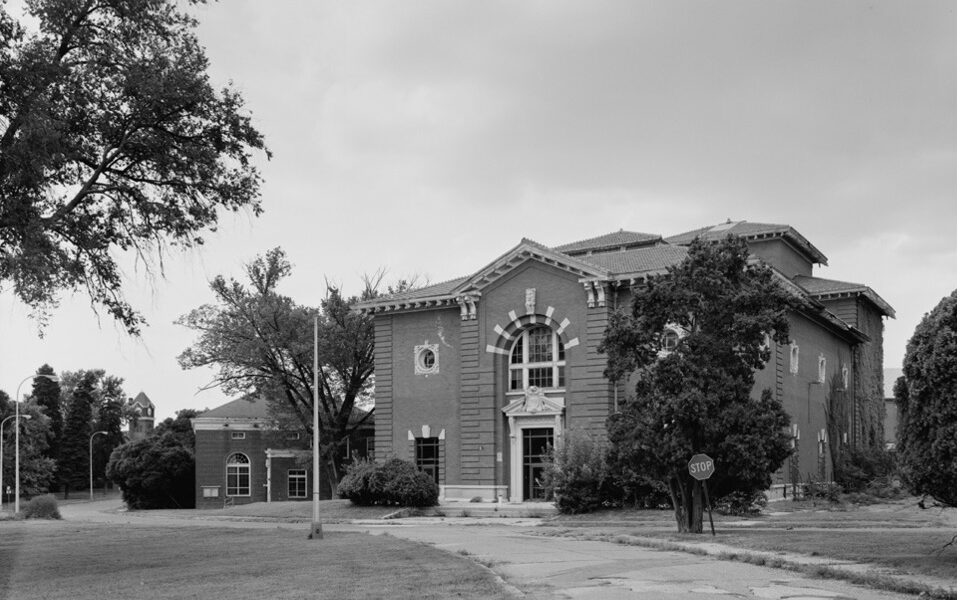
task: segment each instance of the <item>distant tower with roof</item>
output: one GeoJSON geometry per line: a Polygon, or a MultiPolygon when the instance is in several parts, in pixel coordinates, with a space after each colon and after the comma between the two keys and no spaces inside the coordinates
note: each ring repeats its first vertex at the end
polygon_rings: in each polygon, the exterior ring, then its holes
{"type": "Polygon", "coordinates": [[[144,439],[154,427],[154,420],[155,406],[145,393],[141,391],[136,397],[128,401],[128,407],[133,415],[137,416],[130,418],[128,436],[131,441],[144,439]]]}

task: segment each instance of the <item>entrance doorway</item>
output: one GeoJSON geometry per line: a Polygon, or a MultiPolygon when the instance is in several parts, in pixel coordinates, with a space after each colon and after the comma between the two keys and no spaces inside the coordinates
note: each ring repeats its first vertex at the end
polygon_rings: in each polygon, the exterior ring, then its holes
{"type": "Polygon", "coordinates": [[[554,428],[546,428],[527,428],[522,430],[523,453],[522,458],[523,480],[523,500],[546,500],[544,485],[544,471],[548,464],[545,458],[549,451],[554,440],[554,428]]]}

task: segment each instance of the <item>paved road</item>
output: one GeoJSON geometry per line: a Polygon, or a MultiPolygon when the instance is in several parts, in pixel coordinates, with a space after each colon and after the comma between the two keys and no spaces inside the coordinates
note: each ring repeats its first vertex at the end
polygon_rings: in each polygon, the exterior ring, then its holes
{"type": "MultiPolygon", "coordinates": [[[[660,551],[603,542],[539,536],[529,525],[532,520],[519,520],[510,525],[498,518],[497,524],[459,524],[426,520],[394,520],[384,524],[324,525],[330,531],[364,531],[427,543],[452,552],[471,555],[475,560],[489,566],[522,596],[533,599],[672,600],[690,599],[839,600],[906,600],[914,597],[863,588],[837,581],[804,578],[790,572],[677,552],[660,551]]],[[[119,512],[119,501],[103,501],[63,506],[61,511],[67,520],[148,526],[192,526],[270,528],[305,528],[304,523],[288,523],[230,520],[204,516],[203,511],[185,511],[184,515],[152,515],[147,511],[130,514],[119,512]]]]}

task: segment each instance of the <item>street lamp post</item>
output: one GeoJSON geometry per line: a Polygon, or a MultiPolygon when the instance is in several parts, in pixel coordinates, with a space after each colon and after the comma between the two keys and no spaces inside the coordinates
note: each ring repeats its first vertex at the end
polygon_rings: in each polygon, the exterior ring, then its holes
{"type": "Polygon", "coordinates": [[[15,487],[14,514],[18,514],[20,509],[20,495],[19,448],[19,422],[20,388],[24,382],[40,377],[45,378],[53,382],[59,381],[59,378],[55,375],[36,373],[22,380],[18,385],[16,395],[14,398],[15,412],[15,487]]]}
{"type": "MultiPolygon", "coordinates": [[[[11,415],[0,421],[0,511],[2,511],[3,503],[3,489],[4,491],[3,482],[3,442],[2,444],[3,436],[3,426],[7,421],[15,418],[15,415],[11,415]]],[[[32,418],[31,415],[26,414],[21,418],[28,420],[32,418]]]]}
{"type": "Polygon", "coordinates": [[[93,473],[92,450],[92,443],[95,436],[99,434],[107,435],[109,433],[106,431],[97,431],[90,435],[89,444],[89,492],[91,502],[94,498],[93,487],[93,473]]]}

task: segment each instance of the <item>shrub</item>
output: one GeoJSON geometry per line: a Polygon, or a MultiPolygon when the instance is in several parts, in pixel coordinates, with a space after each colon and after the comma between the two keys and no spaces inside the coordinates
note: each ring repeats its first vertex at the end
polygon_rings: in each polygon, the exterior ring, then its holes
{"type": "Polygon", "coordinates": [[[835,503],[839,502],[842,491],[840,484],[829,482],[815,482],[810,480],[802,485],[803,497],[808,500],[816,500],[820,499],[835,503]]]}
{"type": "Polygon", "coordinates": [[[32,498],[25,506],[21,512],[24,519],[61,519],[57,502],[54,496],[49,494],[32,498]]]}
{"type": "Polygon", "coordinates": [[[394,458],[382,463],[371,461],[359,461],[350,466],[337,488],[338,496],[359,505],[395,505],[421,507],[438,505],[438,488],[429,475],[418,470],[412,462],[394,458]]]}
{"type": "Polygon", "coordinates": [[[767,504],[767,499],[764,493],[760,492],[754,492],[736,491],[718,499],[713,499],[713,506],[719,513],[736,516],[740,516],[758,514],[767,504]]]}
{"type": "Polygon", "coordinates": [[[557,507],[563,513],[571,514],[588,512],[599,509],[614,495],[612,481],[607,462],[608,444],[607,439],[594,437],[582,430],[571,430],[565,434],[564,443],[551,451],[551,465],[544,472],[544,484],[549,497],[553,496],[557,507]]]}
{"type": "Polygon", "coordinates": [[[846,451],[841,456],[834,469],[835,480],[845,493],[861,492],[865,491],[874,484],[876,488],[884,482],[888,483],[896,470],[895,454],[881,449],[866,448],[846,451]]]}

